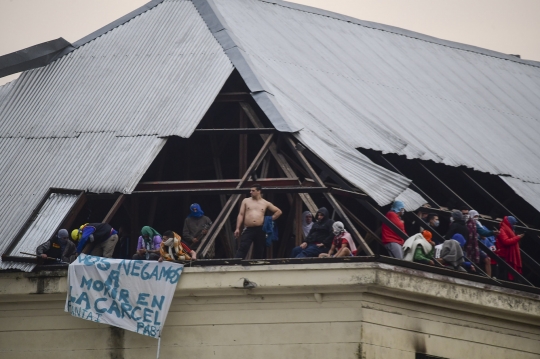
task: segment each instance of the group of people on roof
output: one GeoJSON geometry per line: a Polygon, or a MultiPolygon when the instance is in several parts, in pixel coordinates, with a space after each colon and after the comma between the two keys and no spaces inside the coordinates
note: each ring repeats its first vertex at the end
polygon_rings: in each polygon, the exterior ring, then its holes
{"type": "MultiPolygon", "coordinates": [[[[485,251],[480,249],[479,242],[485,245],[489,251],[494,253],[504,260],[519,273],[522,273],[522,264],[519,243],[524,234],[515,234],[516,218],[512,216],[505,216],[497,229],[490,230],[481,223],[478,211],[465,209],[451,211],[450,225],[445,235],[441,236],[432,232],[440,225],[438,214],[428,213],[425,208],[416,213],[422,221],[414,221],[410,226],[415,233],[409,238],[403,218],[405,211],[405,204],[400,201],[395,201],[386,216],[393,226],[383,223],[382,228],[382,241],[390,256],[399,259],[430,265],[436,265],[435,260],[443,265],[457,270],[475,273],[481,268],[488,276],[492,276],[492,265],[496,263],[485,251]]],[[[513,280],[513,275],[508,272],[508,279],[513,280]]]]}
{"type": "MultiPolygon", "coordinates": [[[[183,238],[174,231],[168,230],[161,234],[150,226],[143,226],[137,243],[136,252],[131,258],[135,260],[152,260],[163,261],[190,260],[198,258],[196,250],[213,222],[205,215],[199,204],[195,203],[190,206],[190,213],[184,221],[183,238]]],[[[36,250],[36,254],[43,259],[52,259],[58,262],[70,263],[74,261],[80,253],[109,258],[113,257],[114,250],[119,241],[118,231],[107,223],[86,223],[71,232],[72,241],[70,241],[68,230],[60,229],[55,237],[40,245],[36,250]]]]}
{"type": "MultiPolygon", "coordinates": [[[[402,201],[395,201],[386,216],[387,221],[382,224],[381,231],[382,243],[391,257],[428,265],[440,264],[457,270],[475,273],[481,268],[487,275],[492,276],[492,258],[478,246],[480,242],[503,259],[518,272],[522,272],[519,241],[524,235],[515,233],[516,218],[510,216],[504,217],[498,229],[490,230],[480,222],[479,212],[465,208],[451,212],[450,225],[445,235],[441,236],[434,231],[440,224],[439,215],[420,209],[417,219],[407,225],[412,236],[408,235],[404,220],[405,206],[402,201]]],[[[190,206],[190,212],[185,220],[182,235],[170,230],[161,233],[149,226],[142,227],[135,254],[131,258],[137,260],[169,261],[198,259],[197,251],[213,222],[204,213],[199,204],[195,203],[190,206]]],[[[251,259],[263,259],[266,255],[264,249],[270,239],[277,236],[274,222],[281,214],[281,210],[261,197],[261,186],[255,183],[250,190],[250,197],[243,200],[237,217],[237,224],[234,234],[239,243],[235,258],[246,258],[251,249],[251,259]]],[[[293,248],[291,258],[320,257],[318,258],[356,256],[358,251],[354,241],[342,222],[332,220],[326,207],[321,207],[315,215],[307,211],[302,214],[302,225],[303,239],[300,245],[293,248]]],[[[118,232],[107,223],[87,223],[72,231],[72,242],[66,229],[61,229],[56,236],[38,247],[35,253],[44,258],[54,258],[69,264],[81,253],[112,258],[118,240],[118,232]]],[[[212,253],[212,249],[208,247],[205,252],[212,253]]],[[[508,278],[513,279],[510,273],[508,278]]]]}

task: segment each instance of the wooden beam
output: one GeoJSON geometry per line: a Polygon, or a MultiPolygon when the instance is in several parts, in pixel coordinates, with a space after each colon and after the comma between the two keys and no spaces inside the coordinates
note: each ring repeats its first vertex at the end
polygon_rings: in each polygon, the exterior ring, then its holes
{"type": "MultiPolygon", "coordinates": [[[[144,191],[138,191],[132,192],[132,196],[169,196],[188,195],[192,194],[200,196],[201,195],[206,195],[227,194],[225,195],[244,194],[248,193],[247,188],[215,188],[211,189],[202,189],[168,190],[144,191]]],[[[263,193],[272,193],[293,194],[297,193],[301,194],[312,193],[330,193],[333,188],[323,187],[286,186],[280,187],[263,187],[263,193]]]]}
{"type": "Polygon", "coordinates": [[[126,197],[125,194],[121,194],[115,202],[105,217],[102,221],[102,223],[109,223],[120,208],[124,202],[126,197]]]}
{"type": "MultiPolygon", "coordinates": [[[[223,208],[199,246],[199,250],[204,258],[210,245],[214,242],[217,235],[223,227],[224,223],[229,217],[234,207],[241,197],[240,193],[231,196],[223,208]]],[[[247,181],[251,175],[257,168],[264,158],[270,146],[273,142],[274,134],[270,134],[256,156],[242,177],[237,186],[237,189],[242,187],[245,181],[247,181]]]]}
{"type": "Polygon", "coordinates": [[[216,96],[215,102],[233,102],[248,101],[252,98],[250,93],[246,92],[224,92],[226,93],[221,93],[216,96]]]}
{"type": "Polygon", "coordinates": [[[249,135],[254,134],[268,134],[275,133],[278,131],[274,128],[214,128],[210,129],[198,129],[194,130],[193,135],[205,135],[215,134],[219,135],[234,134],[232,135],[241,134],[249,135]]]}
{"type": "MultiPolygon", "coordinates": [[[[290,238],[293,232],[294,220],[295,217],[294,204],[290,207],[285,227],[283,233],[282,241],[280,244],[278,252],[278,257],[281,258],[285,258],[285,252],[289,243],[290,238]]],[[[296,203],[296,198],[295,201],[296,203]]]]}
{"type": "MultiPolygon", "coordinates": [[[[285,158],[278,152],[277,147],[274,143],[270,148],[270,152],[275,159],[278,164],[279,168],[283,171],[286,177],[291,178],[295,178],[297,177],[294,171],[285,158]]],[[[241,102],[240,105],[255,128],[262,128],[264,127],[262,123],[253,109],[248,102],[241,102]]],[[[307,207],[312,213],[316,213],[318,209],[315,203],[312,199],[310,195],[306,193],[301,193],[300,196],[302,200],[307,207]]],[[[260,134],[264,141],[268,135],[260,134]]]]}
{"type": "MultiPolygon", "coordinates": [[[[179,181],[142,182],[137,185],[134,191],[146,191],[169,190],[195,190],[202,189],[225,188],[236,188],[242,179],[221,179],[223,178],[215,180],[201,180],[179,181]]],[[[251,185],[255,183],[259,183],[264,187],[276,187],[297,186],[299,183],[298,178],[262,178],[255,181],[245,181],[241,187],[242,188],[250,188],[251,185]]],[[[221,170],[221,165],[219,164],[216,170],[221,170]]],[[[306,187],[308,187],[310,183],[306,183],[306,187]]]]}
{"type": "MultiPolygon", "coordinates": [[[[248,138],[246,134],[240,134],[239,137],[239,176],[242,176],[246,172],[248,164],[247,165],[248,157],[248,138]]],[[[239,108],[239,127],[243,128],[247,127],[247,120],[240,106],[239,108]]]]}
{"type": "MultiPolygon", "coordinates": [[[[375,255],[371,249],[365,241],[345,212],[341,206],[331,193],[324,193],[324,195],[331,205],[336,210],[346,226],[348,227],[351,234],[357,241],[359,243],[359,247],[363,250],[366,255],[375,255]]],[[[321,187],[325,187],[323,181],[319,177],[308,161],[301,152],[296,149],[296,145],[292,138],[288,136],[285,140],[287,144],[298,159],[301,164],[305,169],[314,181],[321,187]]]]}

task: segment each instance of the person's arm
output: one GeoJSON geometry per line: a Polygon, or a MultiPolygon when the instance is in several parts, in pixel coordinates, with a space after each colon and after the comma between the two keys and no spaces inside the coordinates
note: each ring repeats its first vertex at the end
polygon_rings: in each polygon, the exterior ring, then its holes
{"type": "Polygon", "coordinates": [[[525,235],[523,234],[519,235],[515,235],[513,232],[514,236],[510,236],[503,230],[501,230],[501,231],[498,238],[499,238],[502,244],[506,246],[510,246],[515,244],[525,235]]]}
{"type": "Polygon", "coordinates": [[[184,241],[190,244],[193,242],[193,237],[190,231],[188,223],[188,219],[187,217],[184,221],[184,224],[182,234],[182,241],[184,241]]]}
{"type": "Polygon", "coordinates": [[[50,240],[49,240],[37,247],[36,251],[36,255],[38,256],[42,256],[43,258],[47,258],[47,254],[43,254],[50,249],[50,244],[51,244],[50,240]]]}
{"type": "Polygon", "coordinates": [[[160,248],[162,240],[163,239],[159,236],[154,236],[153,240],[154,246],[154,250],[150,251],[150,252],[158,254],[160,253],[160,248]]]}
{"type": "Polygon", "coordinates": [[[417,245],[414,255],[413,261],[429,261],[432,259],[425,255],[422,245],[417,245]]]}
{"type": "Polygon", "coordinates": [[[236,229],[234,233],[234,235],[237,239],[240,236],[241,228],[244,223],[245,210],[246,204],[246,199],[244,199],[241,204],[240,210],[238,215],[237,218],[237,222],[236,229]]]}
{"type": "Polygon", "coordinates": [[[494,232],[486,229],[480,226],[477,226],[477,234],[482,237],[489,237],[494,235],[494,232]]]}
{"type": "Polygon", "coordinates": [[[282,212],[280,209],[271,203],[267,201],[268,205],[267,209],[273,212],[272,219],[274,221],[278,219],[281,216],[282,212]]]}

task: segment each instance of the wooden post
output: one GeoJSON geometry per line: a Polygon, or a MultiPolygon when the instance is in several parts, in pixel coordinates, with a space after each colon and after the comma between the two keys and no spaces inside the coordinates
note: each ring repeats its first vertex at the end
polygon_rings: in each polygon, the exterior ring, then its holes
{"type": "Polygon", "coordinates": [[[135,196],[130,196],[131,206],[131,211],[130,234],[130,248],[136,249],[139,235],[140,237],[140,230],[141,230],[139,222],[139,198],[135,196]]]}
{"type": "Polygon", "coordinates": [[[117,199],[103,220],[102,223],[109,223],[120,208],[124,202],[126,197],[123,193],[117,199]]]}
{"type": "MultiPolygon", "coordinates": [[[[296,178],[294,171],[285,158],[278,152],[277,147],[274,143],[270,148],[270,152],[277,162],[280,168],[283,172],[287,178],[296,178]]],[[[248,102],[239,102],[242,108],[246,114],[248,118],[256,128],[262,128],[264,127],[262,123],[248,102]]],[[[316,213],[318,209],[316,205],[309,194],[305,193],[301,193],[300,196],[307,207],[311,212],[316,213]]],[[[261,134],[261,139],[266,140],[268,135],[264,134],[261,134]]]]}
{"type": "MultiPolygon", "coordinates": [[[[247,168],[248,139],[247,134],[240,134],[239,137],[239,178],[246,172],[247,168]]],[[[243,111],[241,107],[239,107],[239,128],[247,128],[247,121],[243,111]]]]}
{"type": "MultiPolygon", "coordinates": [[[[214,242],[217,235],[224,225],[225,221],[227,221],[234,207],[242,196],[243,195],[232,195],[227,202],[209,230],[207,234],[200,244],[201,255],[204,257],[208,251],[209,246],[214,242]]],[[[266,140],[259,152],[242,177],[236,188],[241,188],[245,182],[257,168],[264,158],[269,149],[270,145],[273,144],[274,134],[271,134],[266,140]]]]}
{"type": "Polygon", "coordinates": [[[295,241],[296,246],[300,245],[303,242],[304,238],[303,227],[302,208],[302,200],[300,196],[296,195],[295,198],[295,204],[294,208],[295,216],[295,231],[296,243],[295,241]]]}
{"type": "MultiPolygon", "coordinates": [[[[282,242],[281,242],[278,253],[279,258],[285,258],[285,254],[287,247],[287,245],[291,236],[293,233],[294,219],[296,214],[294,208],[295,210],[295,205],[293,204],[290,208],[285,228],[283,232],[282,242]]],[[[300,202],[296,199],[299,198],[295,196],[294,199],[295,202],[300,202]]]]}
{"type": "MultiPolygon", "coordinates": [[[[372,251],[358,231],[352,222],[348,217],[345,212],[337,201],[332,194],[328,193],[323,194],[335,210],[336,210],[346,226],[348,226],[349,230],[351,234],[358,242],[360,247],[366,255],[375,255],[372,251]]],[[[307,172],[311,175],[312,179],[321,187],[325,187],[323,182],[304,156],[301,152],[296,149],[295,144],[291,137],[287,137],[286,141],[289,146],[307,172]]]]}

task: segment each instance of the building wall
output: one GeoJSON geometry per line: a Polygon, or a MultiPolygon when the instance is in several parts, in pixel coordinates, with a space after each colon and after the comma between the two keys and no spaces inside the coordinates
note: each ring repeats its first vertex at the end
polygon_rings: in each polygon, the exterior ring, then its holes
{"type": "MultiPolygon", "coordinates": [[[[180,357],[205,358],[367,358],[393,358],[414,359],[416,352],[448,358],[538,358],[540,354],[540,299],[535,295],[377,263],[340,263],[269,266],[186,268],[177,288],[161,340],[161,358],[180,357]],[[257,287],[251,290],[243,289],[243,277],[255,283],[257,287]]],[[[158,340],[70,316],[63,311],[66,294],[66,271],[33,273],[0,273],[0,358],[151,358],[156,356],[158,340]]]]}

